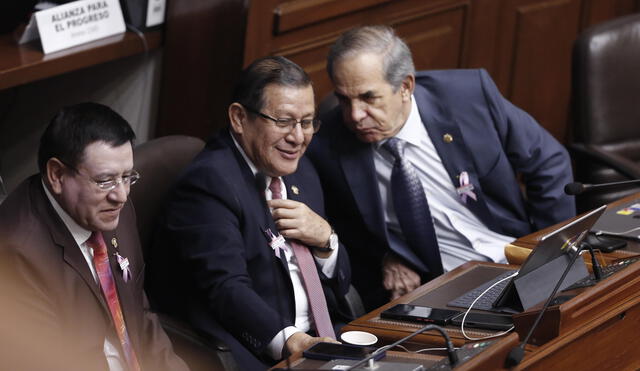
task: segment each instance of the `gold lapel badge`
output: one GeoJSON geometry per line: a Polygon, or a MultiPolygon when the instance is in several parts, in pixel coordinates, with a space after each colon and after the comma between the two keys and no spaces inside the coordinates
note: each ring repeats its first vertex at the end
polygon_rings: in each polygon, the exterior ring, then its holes
{"type": "Polygon", "coordinates": [[[453,140],[453,136],[451,134],[447,133],[443,135],[443,139],[445,143],[451,143],[453,140]]]}
{"type": "Polygon", "coordinates": [[[117,248],[118,247],[118,243],[116,238],[114,236],[111,240],[111,243],[114,248],[117,248]]]}
{"type": "Polygon", "coordinates": [[[299,195],[299,188],[297,186],[293,185],[291,187],[292,192],[296,195],[299,195]]]}

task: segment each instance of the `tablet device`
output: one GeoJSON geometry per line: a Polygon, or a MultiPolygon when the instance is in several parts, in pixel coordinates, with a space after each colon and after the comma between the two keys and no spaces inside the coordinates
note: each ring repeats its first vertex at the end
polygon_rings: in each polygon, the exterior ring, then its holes
{"type": "Polygon", "coordinates": [[[407,304],[399,304],[386,310],[381,313],[381,318],[405,320],[410,321],[432,323],[439,325],[447,325],[450,319],[461,313],[460,311],[446,309],[418,306],[407,304]]]}
{"type": "MultiPolygon", "coordinates": [[[[377,348],[373,347],[352,345],[348,344],[340,344],[324,342],[321,342],[314,345],[307,350],[303,351],[303,355],[305,358],[327,360],[340,359],[361,360],[373,353],[377,348]]],[[[373,359],[378,360],[382,358],[387,354],[383,351],[376,355],[373,359]]]]}
{"type": "MultiPolygon", "coordinates": [[[[465,328],[474,328],[505,331],[511,329],[513,326],[513,320],[511,315],[506,315],[491,313],[484,313],[470,312],[467,316],[464,323],[465,328]]],[[[464,317],[464,313],[462,313],[451,320],[451,324],[455,326],[461,326],[464,317]]]]}

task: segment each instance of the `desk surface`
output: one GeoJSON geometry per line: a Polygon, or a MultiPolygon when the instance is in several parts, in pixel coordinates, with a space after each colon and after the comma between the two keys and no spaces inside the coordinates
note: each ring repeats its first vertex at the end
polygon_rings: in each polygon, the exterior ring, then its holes
{"type": "MultiPolygon", "coordinates": [[[[561,222],[517,239],[505,248],[505,253],[510,264],[522,264],[526,258],[530,250],[534,248],[543,236],[548,234],[562,226],[576,219],[577,217],[561,222]]],[[[626,239],[627,243],[627,247],[607,254],[603,254],[606,261],[610,261],[622,258],[638,255],[640,254],[640,241],[626,239]]],[[[612,203],[607,206],[607,211],[617,208],[620,205],[635,199],[640,199],[640,193],[629,196],[612,203]]]]}
{"type": "MultiPolygon", "coordinates": [[[[138,35],[131,32],[121,34],[97,40],[57,52],[45,55],[37,43],[18,45],[12,33],[0,35],[0,90],[20,85],[72,71],[144,52],[144,44],[138,35]]],[[[161,45],[162,31],[151,31],[144,33],[148,50],[156,49],[161,45]]]]}
{"type": "MultiPolygon", "coordinates": [[[[372,332],[381,339],[382,343],[388,343],[396,340],[422,327],[422,324],[380,318],[381,312],[397,304],[411,304],[423,306],[459,310],[463,309],[454,307],[448,307],[447,303],[465,292],[477,287],[479,283],[489,281],[505,271],[516,267],[502,264],[469,262],[401,297],[349,323],[342,331],[358,330],[372,332]]],[[[439,333],[433,331],[419,335],[412,339],[414,343],[442,345],[443,341],[439,333]]],[[[447,326],[446,330],[457,347],[468,342],[458,327],[447,326]]],[[[487,330],[465,329],[466,333],[471,337],[478,338],[494,335],[500,332],[487,330]]]]}

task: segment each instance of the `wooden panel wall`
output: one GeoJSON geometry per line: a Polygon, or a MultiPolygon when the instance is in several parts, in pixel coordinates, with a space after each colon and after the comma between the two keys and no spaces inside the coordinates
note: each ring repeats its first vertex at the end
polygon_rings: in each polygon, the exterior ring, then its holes
{"type": "Polygon", "coordinates": [[[256,58],[267,55],[283,55],[303,66],[313,79],[318,100],[331,92],[331,85],[325,71],[325,60],[328,49],[340,33],[356,25],[385,23],[393,26],[411,46],[417,69],[462,68],[486,68],[505,96],[531,114],[560,141],[566,142],[570,115],[571,50],[573,42],[580,31],[591,25],[640,10],[640,0],[264,0],[242,1],[170,0],[166,39],[177,41],[166,44],[167,62],[175,61],[166,67],[163,100],[169,104],[162,110],[161,134],[182,133],[204,136],[211,132],[210,119],[216,117],[213,126],[224,126],[223,112],[229,95],[219,89],[229,89],[241,68],[256,58]],[[195,62],[189,54],[195,51],[218,63],[195,62]],[[206,11],[193,11],[194,4],[208,4],[206,11]],[[183,94],[177,104],[172,98],[177,94],[183,94]],[[189,83],[177,81],[176,75],[186,79],[189,83]],[[190,36],[196,37],[194,41],[184,41],[190,36]],[[179,123],[181,117],[188,118],[187,122],[179,123]],[[194,15],[185,15],[187,7],[194,15]],[[179,45],[176,35],[182,33],[179,45]]]}

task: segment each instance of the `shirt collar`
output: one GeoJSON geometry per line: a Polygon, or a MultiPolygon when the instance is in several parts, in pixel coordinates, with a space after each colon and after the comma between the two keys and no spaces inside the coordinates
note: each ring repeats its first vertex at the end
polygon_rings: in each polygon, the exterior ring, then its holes
{"type": "MultiPolygon", "coordinates": [[[[231,130],[229,130],[232,139],[236,147],[239,151],[247,164],[250,168],[254,177],[256,176],[258,172],[257,167],[253,163],[248,157],[245,152],[236,139],[231,130]]],[[[271,181],[272,177],[265,175],[265,191],[270,192],[268,188],[271,181]]],[[[278,177],[280,181],[283,192],[282,197],[286,198],[285,192],[286,191],[282,177],[278,177]]]]}
{"type": "MultiPolygon", "coordinates": [[[[426,134],[426,129],[421,119],[414,95],[411,95],[411,108],[410,113],[402,128],[400,130],[394,137],[416,146],[420,146],[420,138],[423,138],[426,134]]],[[[377,149],[388,140],[388,138],[377,143],[377,149]]]]}
{"type": "Polygon", "coordinates": [[[42,186],[49,201],[53,207],[56,212],[60,217],[67,228],[72,235],[77,245],[80,246],[86,242],[89,238],[92,232],[83,228],[63,209],[52,195],[42,180],[42,186]]]}

